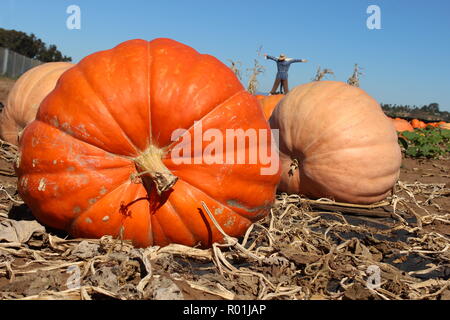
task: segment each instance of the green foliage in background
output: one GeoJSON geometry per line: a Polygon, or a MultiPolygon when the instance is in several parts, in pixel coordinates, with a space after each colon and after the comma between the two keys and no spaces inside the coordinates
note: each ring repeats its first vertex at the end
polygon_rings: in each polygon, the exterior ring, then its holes
{"type": "Polygon", "coordinates": [[[450,156],[450,130],[430,127],[423,129],[415,129],[414,132],[408,132],[406,131],[399,134],[399,142],[401,145],[406,156],[416,158],[438,158],[442,156],[450,156]]]}

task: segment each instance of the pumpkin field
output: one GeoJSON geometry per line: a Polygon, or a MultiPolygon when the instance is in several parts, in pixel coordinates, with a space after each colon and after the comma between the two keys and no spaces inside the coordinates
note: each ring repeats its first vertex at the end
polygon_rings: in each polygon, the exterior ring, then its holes
{"type": "Polygon", "coordinates": [[[393,195],[378,205],[365,207],[344,205],[279,194],[269,216],[254,225],[242,239],[226,238],[224,244],[215,244],[212,249],[191,248],[174,244],[160,248],[135,249],[130,243],[106,236],[101,239],[71,239],[67,234],[39,225],[18,196],[12,162],[15,149],[3,142],[1,165],[1,236],[0,249],[1,265],[0,290],[2,299],[417,299],[450,299],[448,285],[450,270],[448,263],[450,229],[449,222],[450,193],[448,160],[403,159],[401,174],[393,195]],[[382,286],[374,291],[366,287],[368,268],[371,264],[381,268],[382,286]],[[82,286],[72,289],[67,286],[75,266],[79,268],[82,286]]]}
{"type": "MultiPolygon", "coordinates": [[[[337,81],[316,81],[295,87],[287,95],[255,96],[245,90],[229,68],[212,58],[169,39],[158,39],[151,42],[153,59],[159,62],[159,71],[151,74],[160,80],[152,87],[153,107],[150,119],[141,103],[148,93],[132,88],[146,81],[145,67],[118,71],[108,65],[124,63],[122,59],[146,62],[140,55],[148,44],[141,40],[129,41],[111,50],[91,55],[77,65],[69,63],[48,63],[33,69],[16,81],[0,77],[0,101],[3,105],[0,158],[0,299],[51,299],[256,300],[344,300],[450,300],[450,133],[445,122],[428,125],[419,120],[389,119],[374,99],[358,87],[337,81]],[[190,164],[177,166],[165,158],[171,128],[189,128],[200,116],[204,125],[218,130],[233,127],[279,130],[280,170],[263,175],[249,165],[190,164]],[[189,80],[195,84],[188,91],[184,76],[195,61],[198,67],[189,80]],[[165,108],[175,101],[180,104],[178,111],[168,113],[165,108]],[[99,102],[108,107],[111,117],[100,108],[90,108],[99,102]],[[201,67],[206,65],[216,71],[207,75],[201,67]],[[132,83],[116,80],[117,72],[132,83]],[[97,75],[95,69],[102,69],[105,80],[97,75]],[[214,77],[220,77],[224,83],[213,83],[214,77]],[[203,86],[210,88],[207,94],[200,90],[203,86]],[[157,139],[148,147],[148,140],[157,139]]],[[[255,166],[260,169],[265,166],[258,160],[255,166]]],[[[265,137],[268,146],[272,138],[265,137]]]]}

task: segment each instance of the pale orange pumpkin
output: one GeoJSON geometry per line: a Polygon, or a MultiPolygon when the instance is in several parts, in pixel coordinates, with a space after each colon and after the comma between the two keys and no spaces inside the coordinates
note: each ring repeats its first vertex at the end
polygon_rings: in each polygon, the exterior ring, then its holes
{"type": "Polygon", "coordinates": [[[378,102],[362,90],[342,82],[330,81],[319,81],[298,86],[288,93],[275,109],[269,121],[272,129],[279,129],[280,145],[280,156],[282,168],[282,175],[279,191],[300,194],[316,198],[326,197],[345,202],[366,204],[382,200],[387,196],[399,177],[401,161],[401,153],[395,129],[391,121],[384,114],[378,102]]]}
{"type": "Polygon", "coordinates": [[[8,96],[5,108],[4,108],[0,117],[0,136],[3,140],[16,145],[18,144],[19,136],[22,131],[29,123],[35,119],[37,111],[41,102],[54,88],[61,74],[74,65],[67,62],[50,62],[38,66],[29,70],[20,77],[14,85],[8,96]]]}

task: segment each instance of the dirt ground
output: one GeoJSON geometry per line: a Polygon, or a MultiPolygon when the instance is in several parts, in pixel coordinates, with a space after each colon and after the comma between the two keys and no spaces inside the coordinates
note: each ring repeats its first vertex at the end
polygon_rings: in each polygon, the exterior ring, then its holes
{"type": "Polygon", "coordinates": [[[296,196],[279,195],[270,215],[260,223],[255,224],[242,239],[227,238],[225,243],[206,250],[175,245],[159,248],[135,249],[129,243],[107,237],[100,239],[72,239],[62,232],[45,228],[35,221],[29,210],[21,201],[16,192],[16,180],[12,168],[14,149],[3,144],[0,162],[0,299],[324,299],[450,299],[450,175],[449,160],[404,160],[399,181],[392,196],[386,201],[375,206],[354,206],[324,201],[314,201],[296,196]]]}

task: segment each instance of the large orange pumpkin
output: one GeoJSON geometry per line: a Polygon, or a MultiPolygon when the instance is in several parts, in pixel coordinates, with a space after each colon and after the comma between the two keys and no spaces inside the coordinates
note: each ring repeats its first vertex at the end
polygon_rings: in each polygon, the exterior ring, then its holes
{"type": "Polygon", "coordinates": [[[401,161],[401,153],[397,140],[397,134],[391,122],[384,114],[378,103],[363,90],[341,82],[331,81],[319,81],[298,86],[288,93],[275,109],[269,121],[272,129],[279,129],[280,143],[280,156],[282,168],[282,175],[279,190],[284,192],[301,194],[316,198],[326,197],[345,202],[366,204],[382,200],[387,196],[399,177],[401,161]]]}
{"type": "Polygon", "coordinates": [[[34,120],[39,106],[42,101],[55,86],[57,81],[62,73],[74,65],[67,62],[52,62],[43,64],[31,69],[22,75],[13,86],[8,96],[5,108],[4,108],[0,117],[0,135],[2,139],[10,143],[17,145],[20,134],[27,124],[34,120]]]}
{"type": "Polygon", "coordinates": [[[413,132],[414,130],[414,129],[408,121],[404,119],[399,118],[395,118],[395,119],[390,118],[394,125],[397,131],[400,132],[408,131],[413,132]]]}
{"type": "Polygon", "coordinates": [[[266,119],[269,119],[273,111],[279,102],[285,95],[281,94],[276,94],[278,95],[262,96],[256,96],[261,105],[261,107],[263,110],[266,119]]]}
{"type": "Polygon", "coordinates": [[[224,239],[202,207],[201,201],[205,202],[224,231],[232,236],[241,236],[253,222],[265,216],[272,205],[280,174],[279,169],[263,175],[261,170],[270,166],[257,159],[255,163],[233,161],[222,163],[208,163],[200,156],[212,147],[205,137],[198,142],[196,133],[210,129],[224,136],[228,129],[261,130],[260,144],[251,146],[235,144],[229,149],[225,149],[226,142],[215,141],[215,155],[221,158],[242,152],[247,160],[252,150],[257,152],[271,145],[270,128],[255,98],[246,91],[230,69],[212,56],[201,54],[189,47],[170,39],[156,39],[149,42],[142,40],[129,40],[112,49],[92,54],[63,74],[55,89],[41,104],[36,120],[27,127],[21,138],[20,161],[17,167],[19,193],[38,219],[49,226],[66,230],[75,237],[99,237],[105,235],[122,236],[140,247],[178,243],[193,246],[199,244],[204,247],[224,239]],[[192,153],[185,147],[194,147],[192,153]],[[178,151],[181,158],[174,158],[178,151]]]}

